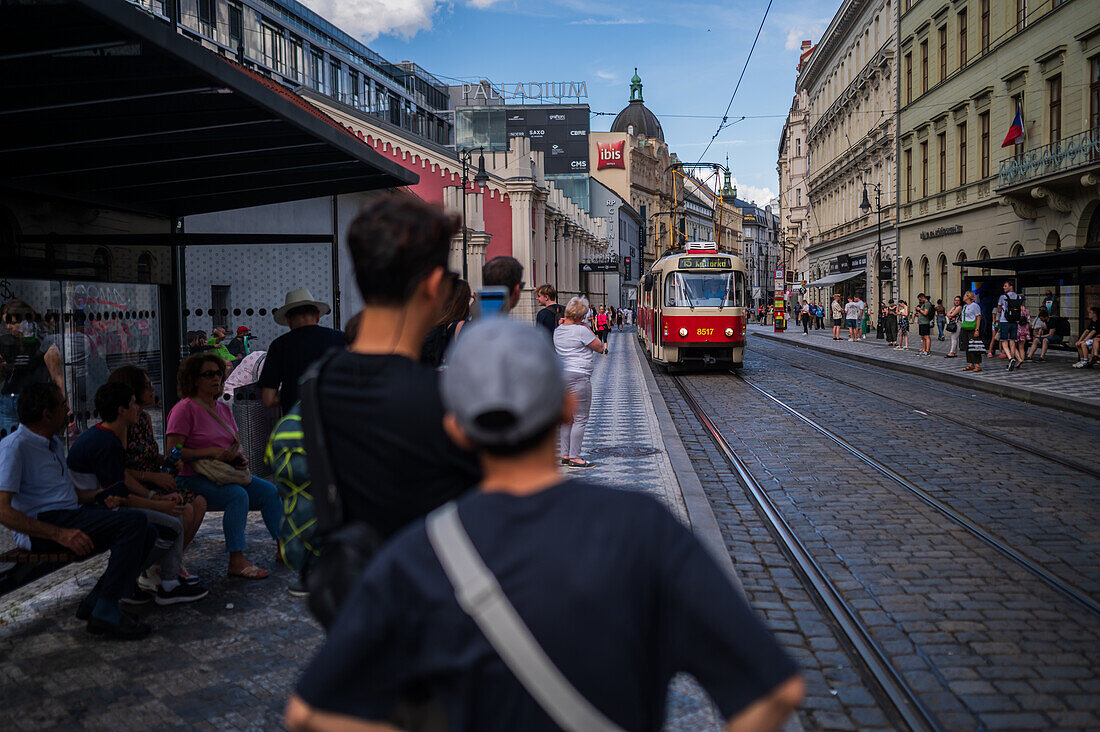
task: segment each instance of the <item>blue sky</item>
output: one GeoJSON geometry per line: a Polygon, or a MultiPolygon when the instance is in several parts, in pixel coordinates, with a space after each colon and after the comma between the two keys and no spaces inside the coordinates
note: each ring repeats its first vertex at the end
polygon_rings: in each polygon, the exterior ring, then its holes
{"type": "MultiPolygon", "coordinates": [[[[661,120],[670,149],[684,160],[697,161],[717,127],[735,86],[767,2],[625,2],[598,0],[545,0],[541,3],[513,0],[303,0],[306,4],[392,61],[413,60],[448,83],[486,78],[496,82],[586,80],[591,110],[613,115],[592,117],[592,130],[608,130],[614,115],[628,102],[630,78],[636,65],[643,80],[645,103],[661,120]]],[[[704,159],[723,163],[727,152],[740,195],[762,204],[778,191],[776,168],[778,137],[791,102],[800,41],[804,38],[817,41],[837,7],[837,0],[793,3],[775,0],[728,118],[748,117],[722,131],[704,159]]]]}

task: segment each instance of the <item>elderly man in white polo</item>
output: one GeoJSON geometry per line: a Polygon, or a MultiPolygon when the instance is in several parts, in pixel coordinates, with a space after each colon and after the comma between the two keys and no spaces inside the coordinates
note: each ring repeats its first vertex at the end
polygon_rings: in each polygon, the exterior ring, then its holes
{"type": "Polygon", "coordinates": [[[275,339],[270,345],[259,381],[262,391],[262,403],[269,408],[280,403],[285,414],[298,400],[298,380],[310,365],[331,348],[344,348],[343,332],[319,325],[320,318],[332,310],[328,304],[315,300],[309,290],[303,288],[288,292],[285,297],[285,304],[272,313],[277,324],[288,326],[291,330],[275,339]]]}

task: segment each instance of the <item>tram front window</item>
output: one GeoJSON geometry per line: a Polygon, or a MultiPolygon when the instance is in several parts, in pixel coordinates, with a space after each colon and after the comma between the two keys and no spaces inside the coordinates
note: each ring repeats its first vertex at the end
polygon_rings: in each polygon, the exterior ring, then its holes
{"type": "Polygon", "coordinates": [[[734,272],[724,272],[700,273],[694,272],[673,272],[668,276],[665,307],[720,307],[733,306],[735,302],[734,272]]]}

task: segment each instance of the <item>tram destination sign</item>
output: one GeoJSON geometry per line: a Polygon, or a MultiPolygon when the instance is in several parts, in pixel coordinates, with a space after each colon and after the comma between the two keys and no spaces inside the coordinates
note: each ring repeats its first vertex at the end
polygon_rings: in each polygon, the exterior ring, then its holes
{"type": "Polygon", "coordinates": [[[729,269],[732,265],[730,258],[726,257],[687,257],[680,259],[678,267],[681,270],[708,269],[729,269]]]}

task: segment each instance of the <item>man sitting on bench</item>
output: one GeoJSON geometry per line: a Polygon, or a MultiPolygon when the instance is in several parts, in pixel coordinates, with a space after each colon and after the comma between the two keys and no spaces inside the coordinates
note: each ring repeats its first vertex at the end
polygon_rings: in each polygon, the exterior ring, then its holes
{"type": "Polygon", "coordinates": [[[140,639],[150,634],[150,626],[121,611],[119,600],[132,595],[138,573],[154,544],[157,534],[144,515],[133,510],[114,510],[122,500],[104,491],[76,491],[62,452],[62,445],[57,433],[68,423],[68,411],[60,390],[53,382],[28,385],[20,395],[18,405],[19,429],[0,442],[0,523],[14,531],[17,546],[35,552],[68,552],[81,557],[101,551],[110,550],[110,558],[105,572],[77,610],[77,617],[88,622],[88,632],[118,639],[140,639]]]}

